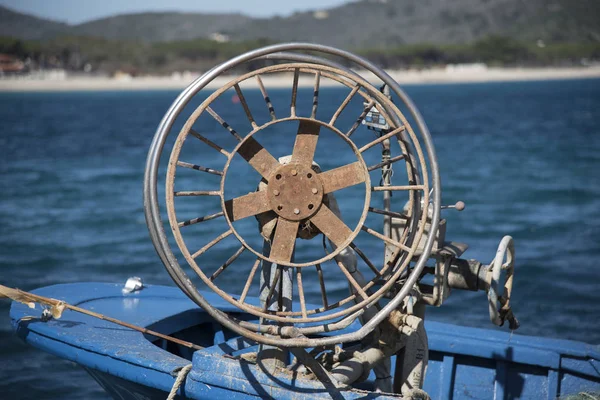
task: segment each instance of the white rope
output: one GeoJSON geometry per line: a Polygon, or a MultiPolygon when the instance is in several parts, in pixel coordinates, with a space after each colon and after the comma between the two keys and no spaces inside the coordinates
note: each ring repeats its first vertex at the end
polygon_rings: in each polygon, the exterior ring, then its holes
{"type": "Polygon", "coordinates": [[[178,373],[177,377],[169,394],[167,398],[167,400],[174,400],[177,393],[181,385],[184,381],[187,375],[191,369],[192,368],[192,364],[187,364],[189,365],[184,366],[178,373]]]}

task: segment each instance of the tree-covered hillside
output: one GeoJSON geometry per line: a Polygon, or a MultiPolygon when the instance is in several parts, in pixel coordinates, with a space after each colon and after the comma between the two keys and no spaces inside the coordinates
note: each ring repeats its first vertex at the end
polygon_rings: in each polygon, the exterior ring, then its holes
{"type": "Polygon", "coordinates": [[[297,13],[290,16],[258,19],[238,14],[160,13],[129,14],[105,18],[74,26],[25,15],[0,7],[0,53],[5,53],[27,61],[28,68],[63,68],[74,71],[84,70],[109,74],[119,70],[135,74],[157,73],[161,74],[187,70],[203,72],[217,63],[247,50],[271,43],[287,41],[308,41],[332,45],[357,52],[388,68],[400,68],[410,66],[437,66],[453,63],[482,62],[491,65],[517,66],[580,65],[600,60],[600,0],[360,0],[327,10],[297,13]]]}

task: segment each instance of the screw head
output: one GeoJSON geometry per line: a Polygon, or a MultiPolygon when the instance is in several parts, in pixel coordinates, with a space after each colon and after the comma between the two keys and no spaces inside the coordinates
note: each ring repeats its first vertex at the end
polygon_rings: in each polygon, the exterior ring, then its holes
{"type": "Polygon", "coordinates": [[[297,170],[294,169],[292,170],[291,171],[292,176],[296,176],[297,174],[297,170]]]}
{"type": "Polygon", "coordinates": [[[276,189],[274,191],[273,189],[273,193],[276,197],[277,196],[281,193],[276,189]]]}
{"type": "Polygon", "coordinates": [[[312,188],[311,190],[313,194],[317,194],[318,193],[318,189],[316,188],[312,188]]]}
{"type": "Polygon", "coordinates": [[[294,214],[298,215],[300,212],[301,211],[297,208],[294,209],[294,214]]]}

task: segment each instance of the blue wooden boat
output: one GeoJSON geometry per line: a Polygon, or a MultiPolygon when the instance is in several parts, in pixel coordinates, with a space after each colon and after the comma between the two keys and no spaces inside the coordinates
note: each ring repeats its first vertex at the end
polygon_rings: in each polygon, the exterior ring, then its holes
{"type": "Polygon", "coordinates": [[[354,54],[321,45],[292,43],[266,47],[243,54],[208,71],[179,95],[160,123],[148,154],[144,184],[144,209],[151,240],[165,268],[179,289],[144,285],[134,277],[125,284],[83,283],[39,288],[34,295],[16,291],[1,294],[16,300],[10,312],[16,333],[29,344],[83,366],[114,399],[213,398],[261,398],[550,399],[572,395],[592,396],[600,391],[600,353],[597,347],[577,342],[531,337],[425,321],[425,306],[441,307],[452,290],[485,291],[492,324],[520,327],[510,302],[515,270],[515,245],[510,235],[503,238],[491,264],[461,258],[468,245],[446,240],[446,222],[440,211],[465,209],[464,203],[442,206],[440,176],[430,132],[412,101],[384,71],[354,54]],[[322,81],[345,87],[348,93],[331,116],[318,113],[322,81]],[[271,101],[266,89],[273,74],[291,78],[290,102],[282,109],[271,101]],[[266,131],[279,135],[295,132],[293,149],[273,155],[262,143],[266,131]],[[223,74],[238,70],[250,71],[232,79],[208,96],[186,117],[195,96],[223,74]],[[250,107],[241,88],[253,81],[264,100],[263,118],[250,107]],[[306,74],[313,82],[312,103],[301,107],[297,85],[306,74]],[[171,148],[164,184],[166,189],[163,201],[157,196],[162,154],[171,148]],[[317,153],[320,134],[334,135],[340,147],[317,153]],[[205,165],[207,151],[215,151],[225,158],[223,168],[205,165]],[[248,123],[247,133],[227,121],[237,110],[248,123]],[[319,289],[321,304],[310,304],[304,293],[308,285],[319,289]],[[379,89],[349,66],[366,70],[381,84],[379,89]],[[326,289],[341,281],[349,286],[342,296],[326,289]],[[248,177],[249,187],[230,183],[229,175],[248,177]],[[50,304],[54,312],[29,308],[30,302],[50,304]],[[169,145],[171,129],[179,120],[184,125],[169,145]],[[168,236],[162,219],[166,214],[172,235],[168,236]],[[345,116],[353,103],[358,115],[345,116]],[[232,248],[238,249],[227,259],[219,259],[232,248]],[[203,151],[191,150],[192,143],[205,147],[203,151]],[[199,174],[186,179],[185,171],[199,174]],[[199,238],[205,242],[192,249],[199,238]]]}
{"type": "MultiPolygon", "coordinates": [[[[160,286],[149,286],[135,293],[122,294],[122,285],[101,283],[82,283],[50,286],[37,290],[38,294],[63,300],[141,326],[184,339],[191,339],[206,349],[194,352],[116,325],[74,312],[66,311],[61,319],[41,323],[39,310],[32,310],[23,304],[13,303],[11,317],[17,334],[25,341],[35,347],[81,365],[114,399],[165,399],[173,384],[178,371],[188,364],[194,365],[180,391],[181,398],[202,399],[229,398],[337,398],[318,382],[302,380],[283,373],[269,373],[255,364],[238,357],[241,353],[256,350],[256,345],[224,329],[176,288],[160,286]]],[[[571,341],[540,338],[428,321],[426,325],[429,341],[429,364],[424,389],[434,399],[551,399],[587,391],[592,393],[600,391],[600,351],[597,346],[571,341]]],[[[373,374],[358,390],[340,392],[344,398],[387,398],[382,395],[367,392],[374,378],[373,374]]],[[[207,292],[207,299],[224,311],[236,311],[230,304],[213,294],[207,292]]]]}

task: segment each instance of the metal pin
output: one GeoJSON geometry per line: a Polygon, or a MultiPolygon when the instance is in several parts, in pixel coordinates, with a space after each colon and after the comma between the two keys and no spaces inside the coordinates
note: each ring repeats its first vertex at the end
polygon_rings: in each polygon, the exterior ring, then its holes
{"type": "Polygon", "coordinates": [[[462,211],[464,210],[466,206],[464,202],[460,201],[459,201],[453,205],[451,205],[441,206],[440,209],[455,209],[458,211],[462,211]]]}

